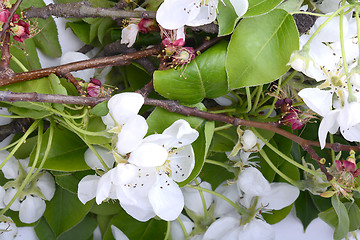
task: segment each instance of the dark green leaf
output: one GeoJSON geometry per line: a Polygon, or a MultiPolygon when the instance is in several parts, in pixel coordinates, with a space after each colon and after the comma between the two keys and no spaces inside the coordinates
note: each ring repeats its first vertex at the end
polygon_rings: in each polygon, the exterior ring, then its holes
{"type": "Polygon", "coordinates": [[[266,222],[270,224],[274,224],[279,222],[285,218],[290,212],[293,206],[293,204],[292,204],[288,206],[279,210],[274,210],[269,213],[263,213],[262,215],[266,221],[266,222]]]}
{"type": "Polygon", "coordinates": [[[97,225],[97,220],[95,216],[91,216],[87,215],[82,221],[73,228],[66,232],[60,235],[57,239],[62,240],[76,239],[77,240],[88,240],[92,235],[97,225]]]}
{"type": "Polygon", "coordinates": [[[89,39],[90,25],[86,23],[81,21],[82,22],[67,22],[66,24],[66,28],[69,27],[71,28],[73,32],[80,40],[86,44],[88,44],[90,43],[89,39]]]}
{"type": "Polygon", "coordinates": [[[208,50],[193,60],[187,65],[183,67],[179,67],[177,70],[173,69],[162,71],[155,71],[154,76],[154,86],[156,91],[163,96],[169,99],[176,100],[188,104],[194,104],[202,101],[204,97],[213,98],[219,97],[228,93],[227,82],[227,78],[225,70],[225,62],[227,42],[223,41],[208,50]]]}
{"type": "MultiPolygon", "coordinates": [[[[16,58],[24,65],[27,70],[32,70],[41,69],[41,64],[40,64],[35,44],[33,39],[26,39],[25,42],[25,49],[23,49],[23,46],[18,47],[16,43],[13,43],[10,47],[10,51],[12,55],[16,58]]],[[[12,70],[17,73],[24,72],[24,70],[20,68],[16,62],[15,62],[13,56],[10,60],[10,65],[9,65],[12,70]]]]}
{"type": "Polygon", "coordinates": [[[122,210],[121,212],[112,219],[110,223],[103,239],[106,240],[110,240],[114,239],[111,230],[110,226],[113,225],[120,229],[130,239],[138,240],[159,239],[164,239],[167,226],[167,222],[154,219],[155,218],[151,219],[146,222],[141,222],[136,220],[130,216],[122,210]]]}
{"type": "Polygon", "coordinates": [[[77,225],[86,215],[91,207],[93,202],[89,202],[84,205],[78,200],[77,195],[70,192],[61,188],[62,187],[57,187],[55,194],[51,201],[47,205],[44,215],[47,221],[51,227],[53,231],[57,237],[64,232],[77,225]]]}
{"type": "Polygon", "coordinates": [[[35,230],[36,234],[39,239],[40,240],[55,240],[56,238],[54,233],[44,217],[43,216],[35,227],[35,230]]]}
{"type": "MultiPolygon", "coordinates": [[[[50,152],[49,151],[48,157],[43,167],[45,169],[61,171],[77,171],[89,169],[88,165],[85,162],[84,158],[84,154],[88,147],[78,136],[71,132],[65,129],[61,128],[55,128],[53,140],[50,152]]],[[[44,134],[43,141],[41,146],[40,155],[40,160],[44,154],[46,147],[48,143],[49,131],[44,134]]],[[[35,151],[33,151],[30,157],[30,164],[34,161],[35,151]]]]}
{"type": "Polygon", "coordinates": [[[100,215],[113,215],[117,214],[121,211],[121,207],[118,202],[104,202],[99,205],[95,204],[94,204],[90,210],[92,213],[100,215]]]}
{"type": "Polygon", "coordinates": [[[233,34],[229,44],[226,62],[226,69],[228,74],[229,88],[234,89],[246,86],[253,86],[268,83],[276,79],[285,73],[289,68],[288,63],[291,53],[299,47],[298,34],[295,22],[291,15],[283,10],[277,9],[269,13],[252,18],[244,19],[240,22],[233,34]]]}
{"type": "Polygon", "coordinates": [[[301,221],[305,230],[312,220],[315,219],[318,215],[319,211],[313,201],[312,197],[308,191],[301,191],[299,196],[297,200],[295,202],[296,211],[296,215],[301,221]]]}
{"type": "MultiPolygon", "coordinates": [[[[99,132],[104,131],[106,130],[106,126],[103,122],[100,117],[96,117],[94,118],[90,118],[87,129],[85,130],[89,131],[94,132],[99,132]]],[[[98,145],[110,143],[112,139],[110,136],[105,136],[107,134],[104,134],[104,136],[96,136],[85,135],[84,138],[85,139],[87,143],[92,144],[98,144],[98,145]]]]}
{"type": "Polygon", "coordinates": [[[107,31],[109,30],[110,26],[112,26],[114,22],[112,19],[108,18],[103,18],[105,19],[101,19],[101,22],[98,29],[98,38],[101,44],[102,42],[103,44],[104,37],[107,31]]]}

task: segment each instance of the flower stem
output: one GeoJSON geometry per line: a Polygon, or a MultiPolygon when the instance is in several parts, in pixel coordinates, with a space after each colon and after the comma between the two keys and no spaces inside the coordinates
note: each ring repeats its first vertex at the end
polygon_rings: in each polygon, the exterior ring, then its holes
{"type": "Polygon", "coordinates": [[[264,150],[262,148],[259,152],[260,154],[263,158],[274,171],[281,177],[287,181],[291,184],[297,187],[299,187],[297,182],[296,182],[287,176],[278,169],[271,161],[268,157],[264,150]]]}
{"type": "Polygon", "coordinates": [[[186,240],[189,240],[189,236],[183,223],[179,217],[178,216],[177,220],[180,225],[182,229],[186,240]]]}
{"type": "Polygon", "coordinates": [[[40,121],[41,120],[35,120],[29,128],[19,140],[18,142],[9,154],[3,161],[0,165],[0,170],[3,167],[14,154],[18,149],[25,141],[28,136],[36,129],[40,121]]]}
{"type": "Polygon", "coordinates": [[[240,215],[246,214],[246,211],[242,207],[237,204],[233,202],[228,198],[219,193],[216,192],[208,189],[197,186],[192,186],[194,185],[187,184],[186,187],[189,187],[194,189],[201,190],[205,192],[207,192],[221,198],[227,202],[231,205],[238,211],[240,215]]]}
{"type": "Polygon", "coordinates": [[[251,128],[254,133],[260,140],[264,142],[266,146],[267,146],[273,151],[281,157],[290,163],[299,168],[313,175],[319,175],[319,173],[313,170],[309,169],[295,161],[280,151],[275,147],[271,144],[258,133],[255,129],[256,128],[251,128]]]}
{"type": "MultiPolygon", "coordinates": [[[[200,197],[202,202],[204,214],[204,219],[206,220],[208,216],[207,208],[204,196],[203,191],[199,190],[200,197]]],[[[194,179],[195,184],[198,186],[200,186],[200,183],[196,180],[198,179],[194,179]]]]}
{"type": "Polygon", "coordinates": [[[21,63],[22,62],[18,60],[15,56],[11,54],[11,56],[14,61],[24,72],[28,72],[28,69],[21,63]]]}
{"type": "Polygon", "coordinates": [[[347,4],[349,5],[344,5],[338,9],[332,14],[328,17],[328,19],[324,21],[325,22],[321,24],[318,29],[314,32],[306,43],[303,47],[304,48],[309,48],[310,45],[312,41],[319,32],[327,25],[329,21],[335,17],[338,13],[342,11],[346,8],[351,8],[355,5],[351,4],[347,4]]]}
{"type": "Polygon", "coordinates": [[[167,223],[167,230],[165,235],[164,240],[168,240],[171,239],[170,236],[170,229],[171,223],[169,220],[167,223]]]}
{"type": "Polygon", "coordinates": [[[214,128],[214,132],[215,132],[228,129],[232,127],[234,125],[230,124],[225,124],[225,125],[214,128]]]}
{"type": "Polygon", "coordinates": [[[263,85],[259,85],[257,88],[257,92],[255,100],[252,108],[251,113],[255,112],[256,108],[257,109],[260,97],[263,89],[263,85]]]}

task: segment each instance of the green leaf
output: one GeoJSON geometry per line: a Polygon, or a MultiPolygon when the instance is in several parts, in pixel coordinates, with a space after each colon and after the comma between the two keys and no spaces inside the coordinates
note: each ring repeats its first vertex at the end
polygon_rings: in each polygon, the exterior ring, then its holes
{"type": "Polygon", "coordinates": [[[102,102],[98,104],[90,110],[90,113],[95,115],[98,116],[106,116],[109,111],[109,110],[107,106],[107,102],[109,101],[105,101],[103,102],[102,102]]]}
{"type": "Polygon", "coordinates": [[[224,130],[220,131],[216,131],[214,134],[213,140],[212,142],[211,151],[220,152],[225,152],[232,151],[233,148],[237,142],[238,138],[236,131],[236,127],[231,127],[231,128],[224,130]]]}
{"type": "Polygon", "coordinates": [[[164,239],[167,228],[167,221],[157,220],[154,217],[146,222],[141,222],[136,220],[123,211],[122,209],[121,212],[112,219],[110,223],[103,239],[106,240],[113,240],[114,238],[112,234],[110,226],[113,225],[120,229],[130,239],[142,240],[155,239],[164,239]]]}
{"type": "MultiPolygon", "coordinates": [[[[42,19],[38,18],[35,20],[30,19],[32,25],[37,26],[38,32],[33,39],[37,48],[38,48],[44,53],[49,56],[54,58],[56,57],[60,57],[62,53],[60,44],[58,38],[58,34],[57,27],[52,17],[47,18],[49,19],[42,19]]],[[[20,5],[20,9],[23,10],[27,8],[34,7],[44,7],[47,5],[41,0],[34,1],[25,1],[20,5]]],[[[26,40],[24,44],[27,44],[26,40]]]]}
{"type": "Polygon", "coordinates": [[[77,194],[78,190],[78,185],[81,179],[87,175],[93,175],[95,171],[91,170],[86,170],[88,171],[72,172],[62,172],[52,171],[53,175],[55,176],[55,180],[58,185],[67,190],[75,194],[77,194]]]}
{"type": "Polygon", "coordinates": [[[278,223],[279,222],[285,218],[290,212],[293,206],[293,204],[290,205],[279,210],[274,210],[269,213],[263,213],[262,215],[267,223],[272,224],[278,223]]]}
{"type": "Polygon", "coordinates": [[[109,30],[110,26],[112,26],[114,24],[114,20],[113,20],[109,18],[103,18],[105,19],[101,19],[101,22],[98,29],[98,38],[100,43],[102,44],[104,39],[104,37],[107,31],[109,30]]]}
{"type": "Polygon", "coordinates": [[[250,0],[249,2],[249,6],[247,11],[243,17],[245,18],[247,17],[251,17],[264,14],[270,11],[280,4],[283,1],[281,0],[250,0]]]}
{"type": "Polygon", "coordinates": [[[244,19],[240,22],[233,34],[229,44],[226,62],[226,68],[228,75],[229,88],[234,89],[249,86],[259,85],[271,82],[279,77],[289,70],[289,66],[287,66],[291,53],[299,47],[298,32],[293,17],[284,10],[277,9],[265,15],[252,18],[244,19]]]}
{"type": "Polygon", "coordinates": [[[70,27],[73,32],[80,40],[86,44],[88,44],[90,43],[89,39],[90,25],[84,22],[80,21],[81,22],[67,22],[65,26],[68,27],[70,27]]]}
{"type": "Polygon", "coordinates": [[[350,225],[349,228],[349,232],[355,231],[355,230],[359,229],[360,225],[360,210],[358,206],[354,203],[349,202],[344,204],[346,206],[349,216],[350,225]]]}
{"type": "MultiPolygon", "coordinates": [[[[67,92],[66,88],[62,86],[59,78],[54,74],[50,74],[48,78],[49,78],[50,83],[52,90],[54,94],[67,95],[68,95],[67,92]]],[[[54,108],[62,112],[64,110],[64,106],[61,104],[54,103],[54,108]]]]}
{"type": "Polygon", "coordinates": [[[339,240],[347,236],[347,234],[349,231],[350,224],[349,217],[347,210],[343,203],[338,199],[336,195],[333,195],[333,197],[331,199],[332,204],[337,215],[338,219],[338,223],[336,227],[335,228],[334,236],[334,240],[339,240]]]}
{"type": "Polygon", "coordinates": [[[305,230],[312,220],[316,218],[318,215],[319,210],[317,208],[313,201],[312,197],[308,191],[300,191],[300,194],[298,198],[295,202],[296,211],[296,215],[301,221],[305,230]]]}
{"type": "Polygon", "coordinates": [[[34,229],[35,229],[36,234],[39,239],[40,240],[54,240],[56,239],[55,235],[50,226],[44,217],[43,216],[35,227],[34,229]]]}
{"type": "MultiPolygon", "coordinates": [[[[54,129],[54,134],[51,148],[45,163],[43,167],[45,169],[61,171],[77,171],[90,169],[85,162],[84,158],[84,154],[88,147],[78,136],[66,129],[65,129],[59,127],[54,129]]],[[[43,156],[48,143],[49,131],[46,131],[43,137],[43,141],[41,145],[40,156],[40,161],[43,156]]],[[[34,161],[35,155],[35,149],[30,156],[30,164],[34,161]]]]}
{"type": "Polygon", "coordinates": [[[57,239],[62,240],[76,239],[77,240],[88,240],[92,235],[97,225],[97,220],[95,216],[91,216],[87,215],[82,221],[73,228],[66,232],[60,235],[57,239]]]}
{"type": "Polygon", "coordinates": [[[14,57],[18,59],[25,67],[26,69],[31,70],[41,69],[41,65],[38,56],[34,40],[32,38],[30,39],[26,39],[25,42],[25,49],[23,49],[23,46],[18,47],[18,44],[14,43],[10,45],[10,51],[13,56],[10,60],[10,64],[9,66],[14,72],[18,73],[23,72],[23,71],[14,60],[14,57]]]}
{"type": "Polygon", "coordinates": [[[91,212],[95,214],[102,215],[113,215],[117,214],[121,211],[121,207],[119,204],[119,202],[104,202],[99,205],[95,204],[93,205],[90,211],[91,212]]]}
{"type": "Polygon", "coordinates": [[[218,5],[218,9],[219,13],[217,16],[217,20],[219,25],[219,31],[218,36],[222,36],[227,35],[232,33],[239,18],[229,0],[222,0],[224,1],[219,1],[218,5]]]}
{"type": "Polygon", "coordinates": [[[299,11],[300,7],[301,7],[304,0],[287,0],[289,1],[285,1],[276,8],[283,9],[288,12],[291,13],[296,12],[294,11],[299,11]]]}
{"type": "Polygon", "coordinates": [[[147,122],[149,126],[148,134],[161,133],[174,122],[179,119],[183,119],[189,122],[192,128],[196,129],[199,133],[199,137],[192,145],[194,150],[195,158],[195,167],[190,175],[184,182],[178,183],[180,187],[183,186],[195,178],[200,172],[203,166],[205,160],[207,149],[208,144],[211,139],[213,132],[209,131],[208,128],[212,128],[211,124],[205,124],[205,120],[197,117],[186,117],[180,114],[167,112],[166,110],[160,108],[156,108],[150,115],[147,119],[147,122]]]}
{"type": "Polygon", "coordinates": [[[56,237],[73,227],[83,220],[86,215],[94,202],[89,202],[84,205],[78,200],[77,195],[70,192],[61,188],[62,187],[57,187],[55,194],[51,201],[47,203],[47,206],[44,215],[47,221],[51,227],[56,237]]]}
{"type": "Polygon", "coordinates": [[[188,65],[178,68],[177,70],[173,69],[162,71],[155,71],[154,76],[154,86],[156,91],[163,96],[169,99],[178,100],[183,103],[190,104],[194,104],[202,101],[204,97],[213,98],[219,97],[228,93],[226,72],[225,71],[225,62],[227,43],[228,42],[222,41],[191,61],[188,65]]]}
{"type": "MultiPolygon", "coordinates": [[[[90,118],[86,131],[96,132],[106,131],[106,126],[103,122],[100,117],[95,117],[97,118],[90,118]]],[[[110,138],[105,136],[95,136],[85,135],[84,138],[88,144],[98,144],[98,145],[110,143],[112,139],[110,136],[110,138]]]]}

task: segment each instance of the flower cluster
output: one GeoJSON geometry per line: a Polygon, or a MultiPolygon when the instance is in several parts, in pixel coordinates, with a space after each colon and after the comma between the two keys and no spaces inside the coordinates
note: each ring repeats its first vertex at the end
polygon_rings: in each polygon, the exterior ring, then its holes
{"type": "MultiPolygon", "coordinates": [[[[15,41],[23,42],[26,39],[30,37],[29,27],[28,23],[20,19],[20,15],[14,14],[10,23],[10,29],[13,34],[13,37],[15,41]]],[[[0,20],[1,24],[0,29],[1,31],[2,29],[3,24],[7,22],[9,17],[11,15],[9,10],[12,6],[9,0],[4,0],[6,1],[1,1],[0,6],[0,20]]]]}
{"type": "Polygon", "coordinates": [[[97,148],[97,152],[102,158],[102,164],[91,150],[85,153],[85,159],[90,167],[97,170],[98,174],[84,177],[79,183],[78,196],[81,202],[85,203],[95,197],[98,205],[109,199],[118,199],[123,209],[130,215],[140,221],[146,221],[157,215],[161,218],[168,221],[176,219],[184,207],[184,197],[177,183],[186,180],[194,168],[195,160],[194,153],[191,143],[197,139],[199,133],[190,127],[189,123],[181,119],[176,121],[160,134],[154,134],[144,137],[149,129],[145,119],[137,114],[144,101],[143,97],[136,93],[122,93],[112,97],[108,102],[109,114],[102,118],[107,127],[108,131],[114,134],[112,154],[109,150],[97,148]],[[116,167],[113,166],[116,161],[116,167]]]}
{"type": "MultiPolygon", "coordinates": [[[[190,218],[181,214],[178,220],[171,223],[171,234],[174,239],[185,239],[183,230],[182,230],[178,221],[182,222],[188,235],[193,239],[201,239],[205,240],[216,239],[274,239],[275,234],[272,226],[263,219],[261,213],[266,211],[279,210],[290,205],[296,200],[299,195],[299,189],[286,183],[269,183],[264,177],[260,171],[253,167],[243,168],[236,182],[229,184],[229,181],[221,184],[217,187],[215,191],[233,202],[242,210],[241,213],[234,211],[234,207],[223,199],[205,192],[203,192],[203,202],[198,191],[190,188],[183,188],[183,192],[185,197],[185,208],[190,218]]],[[[202,182],[196,186],[211,190],[211,185],[206,182],[202,182]]]]}
{"type": "MultiPolygon", "coordinates": [[[[0,207],[2,208],[11,203],[10,209],[14,211],[19,211],[19,217],[22,222],[27,223],[32,223],[38,220],[43,214],[46,208],[45,200],[51,200],[55,192],[55,181],[49,172],[43,172],[38,174],[20,191],[20,187],[23,183],[31,168],[28,167],[29,159],[24,159],[18,160],[12,156],[1,169],[5,178],[10,180],[5,185],[0,187],[0,207]],[[14,201],[13,199],[16,194],[18,194],[14,201]]],[[[2,163],[9,154],[3,151],[0,154],[2,163]]]]}
{"type": "Polygon", "coordinates": [[[318,114],[323,117],[318,130],[319,139],[322,149],[325,146],[327,133],[335,134],[339,128],[342,135],[349,141],[360,141],[360,119],[356,113],[360,111],[360,87],[357,80],[358,58],[358,40],[355,36],[356,32],[356,22],[351,18],[343,17],[343,48],[339,38],[339,26],[340,16],[335,16],[324,26],[323,24],[327,18],[323,17],[318,18],[314,26],[310,29],[309,34],[305,34],[300,37],[300,43],[302,49],[293,53],[289,62],[293,68],[322,83],[314,88],[307,88],[300,90],[299,95],[309,108],[318,114]],[[318,32],[312,39],[310,35],[318,32]],[[321,27],[321,32],[317,30],[321,27]]]}

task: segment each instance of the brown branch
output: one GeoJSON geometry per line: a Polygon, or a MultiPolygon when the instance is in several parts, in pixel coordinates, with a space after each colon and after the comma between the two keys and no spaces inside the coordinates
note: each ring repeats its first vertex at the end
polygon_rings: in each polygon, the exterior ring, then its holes
{"type": "MultiPolygon", "coordinates": [[[[217,121],[231,124],[235,126],[243,125],[243,126],[259,128],[271,131],[287,138],[299,144],[304,148],[311,146],[321,147],[320,146],[319,142],[304,139],[285,130],[277,127],[275,123],[260,122],[236,118],[220,114],[211,113],[199,110],[200,109],[183,106],[174,101],[145,98],[145,105],[150,105],[163,108],[171,112],[179,113],[179,114],[187,116],[194,116],[213,121],[217,121]]],[[[41,102],[45,102],[65,104],[72,104],[90,106],[94,106],[102,102],[110,99],[110,97],[104,97],[100,98],[59,95],[42,94],[34,93],[18,93],[7,91],[0,91],[0,101],[13,102],[18,101],[41,102]]],[[[336,151],[348,151],[352,150],[356,151],[360,151],[360,145],[353,146],[340,144],[341,143],[327,143],[324,147],[336,151]]]]}
{"type": "Polygon", "coordinates": [[[0,71],[0,78],[7,78],[12,75],[14,74],[14,72],[13,70],[9,68],[10,58],[11,60],[11,55],[9,50],[9,46],[10,34],[8,30],[5,35],[4,40],[1,47],[1,52],[0,71]]]}
{"type": "Polygon", "coordinates": [[[320,169],[326,176],[328,181],[331,181],[333,177],[327,170],[325,166],[321,163],[321,159],[322,159],[315,151],[310,145],[305,145],[301,147],[310,154],[310,157],[315,160],[318,164],[320,168],[320,169]]]}
{"type": "Polygon", "coordinates": [[[148,11],[129,11],[121,10],[114,8],[111,9],[107,8],[103,8],[91,7],[91,3],[85,1],[83,2],[70,3],[62,4],[50,4],[45,7],[40,8],[36,8],[32,7],[24,11],[24,15],[28,18],[41,18],[46,19],[50,16],[62,17],[67,18],[83,18],[90,17],[94,18],[99,17],[122,18],[155,18],[156,13],[148,11]]]}
{"type": "Polygon", "coordinates": [[[67,73],[65,73],[64,76],[67,80],[73,84],[77,90],[80,96],[81,96],[85,97],[86,95],[82,87],[73,75],[69,72],[67,73]]]}
{"type": "Polygon", "coordinates": [[[155,47],[140,51],[128,54],[121,55],[109,57],[98,58],[76,62],[71,63],[54,67],[37,70],[21,73],[14,74],[7,78],[0,78],[0,86],[8,85],[14,83],[46,77],[53,73],[60,77],[64,77],[65,74],[69,72],[87,69],[92,68],[99,68],[107,66],[126,65],[130,63],[131,61],[153,55],[158,55],[161,51],[161,46],[155,46],[155,47]]]}

